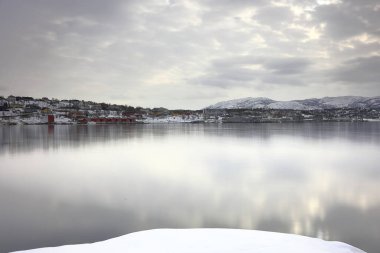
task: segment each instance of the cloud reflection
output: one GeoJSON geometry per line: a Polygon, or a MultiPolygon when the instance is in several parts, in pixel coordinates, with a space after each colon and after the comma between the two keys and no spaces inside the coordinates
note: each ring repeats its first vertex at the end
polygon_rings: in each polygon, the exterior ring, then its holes
{"type": "Polygon", "coordinates": [[[293,124],[275,125],[270,124],[256,125],[235,124],[231,125],[186,125],[134,126],[59,127],[47,135],[43,126],[8,129],[8,138],[2,141],[0,180],[0,200],[4,206],[0,213],[0,238],[1,251],[101,240],[122,234],[144,229],[162,227],[226,227],[256,229],[296,233],[334,240],[342,240],[370,251],[379,246],[376,239],[367,244],[363,242],[362,238],[374,238],[374,226],[380,227],[380,212],[374,212],[380,205],[380,197],[378,187],[378,170],[373,166],[380,163],[380,151],[377,133],[378,125],[367,124],[355,125],[328,124],[324,125],[293,124]],[[356,221],[374,225],[359,231],[354,223],[343,226],[343,221],[356,221]],[[347,218],[336,219],[338,213],[349,213],[347,218]],[[22,133],[21,137],[13,134],[22,133]]]}

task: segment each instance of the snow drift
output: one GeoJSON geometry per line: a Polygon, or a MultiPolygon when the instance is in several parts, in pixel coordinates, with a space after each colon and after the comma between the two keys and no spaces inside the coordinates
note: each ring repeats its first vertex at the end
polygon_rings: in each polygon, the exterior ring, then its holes
{"type": "Polygon", "coordinates": [[[18,252],[39,253],[74,253],[79,252],[84,253],[88,252],[95,253],[106,252],[119,253],[208,253],[246,253],[250,252],[271,253],[365,253],[363,251],[341,242],[326,241],[319,239],[296,235],[260,231],[250,230],[224,229],[158,229],[133,233],[105,241],[91,244],[85,244],[64,246],[53,248],[45,248],[18,252]]]}

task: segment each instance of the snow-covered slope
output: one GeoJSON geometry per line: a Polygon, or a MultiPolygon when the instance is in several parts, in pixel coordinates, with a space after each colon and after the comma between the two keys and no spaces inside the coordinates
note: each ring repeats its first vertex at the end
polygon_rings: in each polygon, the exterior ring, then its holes
{"type": "Polygon", "coordinates": [[[365,252],[342,242],[332,242],[303,236],[260,231],[250,230],[220,229],[160,229],[156,230],[151,230],[134,233],[105,241],[91,244],[74,245],[51,248],[46,248],[27,251],[22,252],[35,253],[85,253],[89,252],[94,253],[163,253],[244,253],[252,252],[269,253],[362,253],[365,252]]]}
{"type": "Polygon", "coordinates": [[[208,107],[208,109],[239,109],[244,108],[242,109],[249,108],[249,109],[256,108],[263,108],[276,101],[272,100],[268,98],[259,97],[257,98],[248,97],[246,98],[236,99],[220,102],[208,107]]]}
{"type": "Polygon", "coordinates": [[[294,101],[285,101],[283,102],[275,102],[268,105],[267,108],[274,109],[286,109],[303,110],[308,110],[309,108],[309,107],[302,104],[298,102],[294,101]]]}
{"type": "Polygon", "coordinates": [[[364,102],[366,98],[357,96],[344,96],[342,97],[327,97],[320,99],[320,104],[325,106],[326,107],[338,108],[345,107],[356,107],[358,103],[364,102]]]}
{"type": "Polygon", "coordinates": [[[206,109],[251,109],[258,108],[281,109],[304,110],[326,109],[329,108],[365,108],[380,109],[380,97],[341,96],[342,97],[326,97],[319,99],[315,98],[302,100],[284,101],[275,101],[271,99],[267,98],[252,98],[250,97],[246,98],[223,101],[210,106],[206,107],[206,109]]]}

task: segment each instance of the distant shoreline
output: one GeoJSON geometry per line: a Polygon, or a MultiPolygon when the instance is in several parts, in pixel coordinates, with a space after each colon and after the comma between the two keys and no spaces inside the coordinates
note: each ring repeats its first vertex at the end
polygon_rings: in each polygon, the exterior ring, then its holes
{"type": "Polygon", "coordinates": [[[326,120],[318,121],[314,120],[300,121],[280,121],[272,120],[257,122],[242,122],[244,121],[238,122],[239,121],[233,122],[176,122],[144,122],[122,123],[95,123],[97,124],[79,123],[75,122],[71,123],[51,123],[53,124],[45,123],[3,123],[5,122],[0,123],[0,126],[17,126],[40,125],[45,125],[49,126],[62,125],[75,125],[79,126],[108,125],[153,125],[176,124],[203,124],[207,125],[212,124],[275,124],[294,123],[298,124],[307,123],[340,123],[338,122],[345,123],[363,123],[376,122],[380,122],[380,119],[365,119],[361,120],[326,120]]]}
{"type": "Polygon", "coordinates": [[[62,100],[45,98],[37,99],[30,97],[10,96],[6,98],[0,96],[0,124],[11,125],[33,125],[48,124],[52,125],[81,124],[130,124],[143,123],[150,124],[173,123],[273,123],[296,122],[351,122],[380,121],[380,97],[367,98],[361,97],[341,97],[282,102],[278,102],[265,98],[247,98],[221,102],[213,106],[222,108],[207,108],[200,110],[170,110],[162,107],[154,108],[146,108],[76,100],[62,100]]]}

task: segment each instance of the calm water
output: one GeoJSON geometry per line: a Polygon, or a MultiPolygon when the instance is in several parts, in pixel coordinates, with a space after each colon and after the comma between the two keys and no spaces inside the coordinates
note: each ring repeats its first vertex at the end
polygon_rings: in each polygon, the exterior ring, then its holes
{"type": "Polygon", "coordinates": [[[0,252],[50,246],[98,241],[140,230],[155,228],[223,227],[267,230],[300,234],[346,242],[372,253],[380,250],[380,123],[316,123],[312,124],[243,124],[205,125],[199,124],[175,125],[24,126],[0,126],[0,252]]]}

